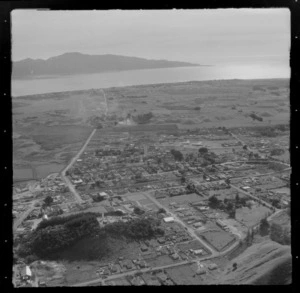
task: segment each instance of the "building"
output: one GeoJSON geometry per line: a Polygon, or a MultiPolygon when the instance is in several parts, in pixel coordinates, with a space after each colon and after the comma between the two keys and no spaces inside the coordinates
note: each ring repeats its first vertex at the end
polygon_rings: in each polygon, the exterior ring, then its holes
{"type": "Polygon", "coordinates": [[[174,218],[172,217],[166,217],[163,219],[165,223],[170,223],[174,222],[174,218]]]}
{"type": "Polygon", "coordinates": [[[201,249],[196,249],[198,250],[194,250],[194,254],[197,255],[202,255],[203,254],[203,250],[201,249]]]}
{"type": "Polygon", "coordinates": [[[213,263],[209,265],[208,268],[210,270],[215,270],[219,267],[214,263],[213,263]]]}

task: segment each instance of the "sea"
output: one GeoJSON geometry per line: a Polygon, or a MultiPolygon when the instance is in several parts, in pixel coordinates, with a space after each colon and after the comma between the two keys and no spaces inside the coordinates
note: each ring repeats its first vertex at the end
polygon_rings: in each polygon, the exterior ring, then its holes
{"type": "Polygon", "coordinates": [[[168,68],[137,70],[111,72],[92,74],[86,74],[67,76],[62,76],[42,77],[31,79],[12,79],[12,96],[14,97],[26,95],[41,94],[53,92],[58,92],[78,90],[106,88],[165,83],[171,83],[191,81],[217,80],[240,79],[260,79],[283,78],[290,78],[290,67],[281,65],[273,65],[248,64],[244,65],[222,65],[191,67],[168,68]]]}

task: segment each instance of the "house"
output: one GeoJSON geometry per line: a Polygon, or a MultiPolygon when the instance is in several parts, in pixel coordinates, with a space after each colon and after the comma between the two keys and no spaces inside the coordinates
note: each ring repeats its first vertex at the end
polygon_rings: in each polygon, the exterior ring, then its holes
{"type": "Polygon", "coordinates": [[[174,218],[172,217],[166,217],[163,219],[165,223],[170,223],[174,222],[174,218]]]}
{"type": "Polygon", "coordinates": [[[161,244],[164,244],[165,243],[165,239],[162,237],[161,237],[157,239],[157,242],[161,244]]]}
{"type": "Polygon", "coordinates": [[[194,250],[194,254],[197,255],[202,255],[203,254],[203,250],[201,249],[196,249],[198,250],[194,250]]]}
{"type": "Polygon", "coordinates": [[[141,251],[144,252],[148,250],[148,247],[147,246],[143,244],[141,247],[141,251]]]}
{"type": "Polygon", "coordinates": [[[213,263],[209,265],[208,268],[210,270],[215,270],[219,267],[214,263],[213,263]]]}
{"type": "Polygon", "coordinates": [[[206,270],[203,268],[199,268],[201,269],[198,269],[196,274],[199,275],[201,275],[206,274],[206,270]]]}

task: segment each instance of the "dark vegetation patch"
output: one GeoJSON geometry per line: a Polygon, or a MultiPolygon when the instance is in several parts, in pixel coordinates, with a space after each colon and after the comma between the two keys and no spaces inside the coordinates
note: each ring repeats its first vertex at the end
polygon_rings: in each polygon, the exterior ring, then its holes
{"type": "Polygon", "coordinates": [[[131,241],[136,241],[150,239],[154,237],[163,235],[164,231],[160,227],[160,221],[151,217],[142,217],[125,222],[118,222],[112,223],[100,228],[97,218],[101,215],[98,213],[82,213],[73,215],[56,217],[51,219],[42,221],[35,230],[24,237],[20,242],[20,246],[17,252],[19,256],[26,258],[56,259],[61,256],[60,252],[70,249],[74,251],[81,251],[78,255],[74,254],[68,256],[69,259],[78,260],[78,258],[85,258],[89,260],[102,257],[109,251],[110,243],[114,239],[121,239],[131,241]]]}
{"type": "Polygon", "coordinates": [[[13,108],[25,107],[31,105],[29,103],[21,102],[12,101],[12,108],[15,109],[13,108]]]}
{"type": "Polygon", "coordinates": [[[72,92],[57,92],[44,94],[28,95],[16,97],[14,98],[25,100],[35,101],[39,100],[50,99],[64,99],[70,97],[71,94],[76,94],[77,92],[73,91],[75,92],[70,91],[72,92]]]}
{"type": "Polygon", "coordinates": [[[135,99],[143,98],[147,98],[149,96],[145,95],[142,95],[138,96],[140,95],[136,95],[134,96],[126,96],[126,98],[135,99]]]}
{"type": "Polygon", "coordinates": [[[174,110],[183,111],[188,110],[192,110],[195,108],[184,106],[186,105],[174,105],[170,103],[163,103],[161,107],[166,109],[169,110],[174,110]]]}
{"type": "Polygon", "coordinates": [[[255,136],[262,137],[275,137],[279,135],[283,132],[289,131],[289,125],[287,124],[279,124],[281,125],[267,126],[258,127],[251,129],[250,127],[250,129],[254,132],[255,136]]]}
{"type": "Polygon", "coordinates": [[[131,116],[133,121],[138,124],[145,124],[150,122],[150,121],[154,116],[152,112],[149,112],[149,113],[137,115],[135,116],[131,116]]]}

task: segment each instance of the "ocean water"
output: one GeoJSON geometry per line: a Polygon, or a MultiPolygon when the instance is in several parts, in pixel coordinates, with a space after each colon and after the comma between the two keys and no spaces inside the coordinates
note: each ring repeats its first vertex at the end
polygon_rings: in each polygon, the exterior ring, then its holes
{"type": "Polygon", "coordinates": [[[257,79],[280,78],[290,78],[290,67],[277,64],[270,65],[260,64],[248,64],[244,65],[231,65],[209,66],[191,67],[169,68],[125,71],[103,73],[53,77],[49,78],[23,79],[12,79],[12,96],[17,96],[55,92],[103,88],[117,87],[146,84],[171,83],[189,81],[215,80],[230,79],[257,79]]]}

